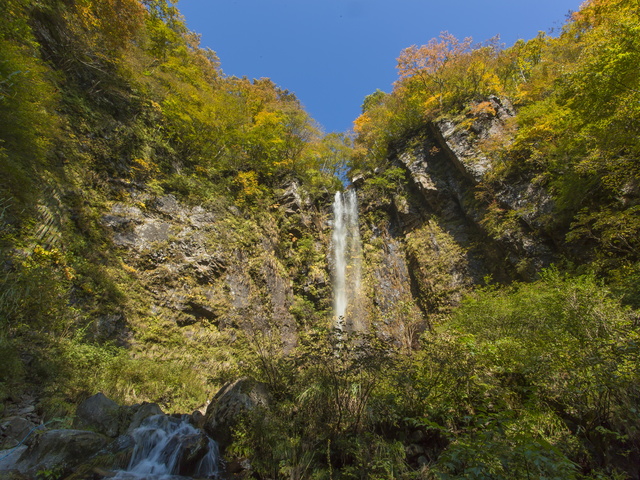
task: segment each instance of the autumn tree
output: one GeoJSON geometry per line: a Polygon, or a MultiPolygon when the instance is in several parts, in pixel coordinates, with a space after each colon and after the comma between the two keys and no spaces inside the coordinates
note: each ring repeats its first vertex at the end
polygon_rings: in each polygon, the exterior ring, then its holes
{"type": "Polygon", "coordinates": [[[427,97],[425,104],[430,105],[435,102],[442,108],[448,84],[446,73],[446,68],[457,61],[470,51],[472,38],[465,38],[462,42],[448,32],[442,32],[439,38],[433,38],[425,45],[419,47],[414,45],[403,50],[398,58],[397,65],[399,77],[397,88],[410,85],[417,81],[427,97]],[[405,79],[412,79],[411,83],[402,80],[405,79]]]}

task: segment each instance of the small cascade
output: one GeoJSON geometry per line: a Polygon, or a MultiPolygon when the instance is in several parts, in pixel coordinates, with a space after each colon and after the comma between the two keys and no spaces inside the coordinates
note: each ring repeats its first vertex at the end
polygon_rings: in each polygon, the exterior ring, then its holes
{"type": "Polygon", "coordinates": [[[218,474],[218,461],[219,457],[217,443],[189,423],[186,416],[182,418],[177,418],[164,415],[155,415],[148,418],[132,433],[135,443],[134,450],[127,470],[118,473],[114,478],[123,479],[147,479],[152,478],[167,479],[177,475],[199,478],[216,478],[218,474]]]}
{"type": "Polygon", "coordinates": [[[360,241],[357,197],[354,189],[350,189],[345,192],[336,192],[332,209],[334,215],[332,241],[334,266],[333,288],[334,294],[334,313],[337,327],[343,329],[349,315],[352,311],[359,294],[361,279],[361,241],[360,241]]]}

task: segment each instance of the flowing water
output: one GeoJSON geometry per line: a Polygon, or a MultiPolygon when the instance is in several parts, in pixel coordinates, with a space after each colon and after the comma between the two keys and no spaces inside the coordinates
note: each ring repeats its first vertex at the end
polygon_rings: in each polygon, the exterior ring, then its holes
{"type": "Polygon", "coordinates": [[[350,189],[344,192],[337,192],[334,197],[333,210],[334,215],[332,241],[334,266],[333,286],[334,298],[334,313],[337,327],[342,329],[348,319],[349,315],[352,311],[360,290],[361,276],[361,245],[359,227],[357,197],[354,189],[350,189]]]}
{"type": "Polygon", "coordinates": [[[122,479],[162,479],[179,478],[183,476],[197,478],[216,478],[218,474],[218,462],[219,458],[217,444],[189,423],[186,418],[176,418],[163,415],[156,415],[146,419],[139,428],[132,433],[135,443],[133,454],[127,470],[117,474],[115,478],[122,479]]]}

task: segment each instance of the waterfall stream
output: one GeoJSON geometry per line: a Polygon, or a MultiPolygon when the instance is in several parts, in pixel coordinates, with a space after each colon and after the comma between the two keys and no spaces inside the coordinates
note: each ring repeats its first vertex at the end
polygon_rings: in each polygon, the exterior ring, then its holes
{"type": "Polygon", "coordinates": [[[361,278],[361,244],[359,230],[358,210],[356,193],[354,189],[350,189],[344,192],[337,192],[334,197],[333,210],[334,215],[332,241],[334,266],[333,288],[334,294],[334,313],[337,327],[342,329],[347,322],[359,293],[361,278]]]}
{"type": "Polygon", "coordinates": [[[168,479],[180,475],[196,478],[215,478],[218,474],[218,461],[219,457],[217,444],[202,432],[190,424],[186,418],[176,418],[165,415],[156,415],[146,419],[132,434],[135,442],[134,450],[127,470],[118,473],[114,478],[121,479],[168,479]]]}

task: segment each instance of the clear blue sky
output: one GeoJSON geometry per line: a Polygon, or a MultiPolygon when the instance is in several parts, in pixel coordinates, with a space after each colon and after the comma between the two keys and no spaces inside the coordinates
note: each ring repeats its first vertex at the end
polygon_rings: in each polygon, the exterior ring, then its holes
{"type": "Polygon", "coordinates": [[[582,0],[181,0],[177,4],[190,29],[202,35],[202,45],[213,49],[220,57],[224,74],[251,78],[269,77],[279,86],[295,93],[312,117],[321,124],[326,132],[349,130],[358,114],[364,97],[377,89],[389,92],[396,78],[395,63],[400,51],[408,46],[424,44],[446,30],[461,39],[470,35],[478,43],[499,34],[502,42],[510,47],[518,38],[529,39],[535,37],[537,32],[560,28],[570,10],[577,10],[582,0]]]}

